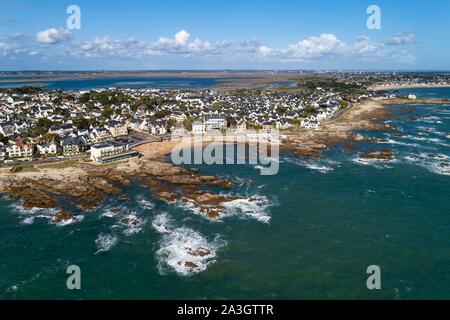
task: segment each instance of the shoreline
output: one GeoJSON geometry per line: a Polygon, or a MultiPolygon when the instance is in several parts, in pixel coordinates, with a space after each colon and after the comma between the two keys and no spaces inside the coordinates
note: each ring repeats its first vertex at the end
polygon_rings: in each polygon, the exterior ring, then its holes
{"type": "MultiPolygon", "coordinates": [[[[4,193],[12,200],[21,200],[26,209],[41,208],[53,208],[62,210],[55,216],[57,222],[73,217],[61,203],[70,198],[70,206],[87,211],[93,210],[100,206],[105,198],[110,195],[119,195],[135,181],[152,189],[155,199],[170,203],[179,202],[192,205],[208,219],[220,219],[225,210],[223,203],[237,200],[238,198],[215,194],[202,188],[206,186],[218,186],[225,189],[232,189],[233,182],[224,180],[215,176],[202,176],[199,171],[172,164],[165,158],[180,141],[150,142],[134,148],[143,156],[105,165],[99,165],[83,161],[49,164],[37,164],[28,166],[24,163],[25,170],[15,173],[10,171],[12,167],[0,167],[0,193],[4,193]]],[[[387,104],[416,104],[415,100],[398,99],[393,101],[389,100],[369,100],[354,104],[340,114],[338,118],[323,122],[321,128],[315,131],[297,128],[292,130],[280,132],[280,153],[291,152],[296,156],[305,157],[316,156],[330,147],[333,143],[349,141],[349,143],[365,141],[366,137],[353,131],[358,130],[396,130],[383,122],[389,118],[390,113],[387,104]]],[[[433,103],[434,99],[427,99],[423,102],[433,103]]],[[[450,103],[441,99],[440,103],[450,103]]]]}

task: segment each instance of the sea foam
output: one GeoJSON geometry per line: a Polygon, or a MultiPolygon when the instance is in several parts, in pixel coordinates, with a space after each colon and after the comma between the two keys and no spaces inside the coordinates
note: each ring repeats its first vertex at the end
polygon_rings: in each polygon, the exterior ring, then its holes
{"type": "Polygon", "coordinates": [[[98,250],[95,253],[96,255],[100,253],[106,252],[112,249],[118,242],[118,238],[116,235],[108,234],[99,234],[98,237],[95,242],[98,250]]]}
{"type": "Polygon", "coordinates": [[[225,246],[225,242],[217,235],[214,240],[210,242],[200,233],[188,227],[175,227],[171,217],[165,213],[156,216],[152,224],[154,228],[162,237],[160,241],[160,249],[157,250],[156,254],[158,261],[158,267],[161,274],[165,274],[168,268],[175,271],[179,274],[185,276],[190,276],[205,271],[210,264],[214,263],[218,248],[225,246]]]}

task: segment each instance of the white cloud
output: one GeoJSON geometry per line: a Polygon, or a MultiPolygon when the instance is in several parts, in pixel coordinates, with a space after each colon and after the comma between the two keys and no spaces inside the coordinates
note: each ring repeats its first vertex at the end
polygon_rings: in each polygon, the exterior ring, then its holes
{"type": "Polygon", "coordinates": [[[355,55],[365,55],[376,54],[380,51],[381,45],[371,41],[370,37],[364,35],[362,36],[357,37],[357,41],[353,46],[351,52],[355,55]]]}
{"type": "Polygon", "coordinates": [[[85,42],[78,46],[81,51],[74,51],[72,55],[78,55],[88,57],[107,57],[138,58],[143,56],[146,49],[144,43],[140,42],[134,38],[130,38],[115,40],[111,39],[107,36],[102,37],[97,37],[90,41],[85,42]]]}
{"type": "Polygon", "coordinates": [[[60,42],[66,40],[70,39],[72,36],[72,32],[66,29],[61,29],[52,28],[45,30],[41,31],[36,34],[36,39],[39,43],[46,44],[55,44],[60,42]]]}
{"type": "Polygon", "coordinates": [[[286,48],[282,49],[278,49],[261,46],[258,52],[260,56],[265,58],[270,57],[279,61],[287,62],[292,61],[298,61],[309,62],[326,59],[328,61],[343,62],[352,60],[371,61],[378,61],[383,60],[399,62],[404,62],[413,61],[414,57],[411,54],[388,49],[386,43],[378,43],[373,41],[367,36],[359,36],[353,44],[348,44],[340,39],[334,34],[325,33],[318,36],[313,36],[290,45],[286,48]]]}
{"type": "Polygon", "coordinates": [[[304,40],[300,41],[296,44],[290,44],[287,51],[293,58],[306,59],[311,59],[323,57],[323,56],[343,53],[347,49],[347,45],[333,34],[322,34],[319,36],[314,36],[304,40]]]}
{"type": "Polygon", "coordinates": [[[175,34],[175,40],[177,44],[182,45],[186,45],[187,41],[188,42],[190,35],[187,31],[183,30],[181,30],[181,31],[175,34]]]}
{"type": "Polygon", "coordinates": [[[411,43],[414,41],[414,34],[410,32],[405,32],[407,33],[400,33],[395,35],[391,37],[387,43],[389,45],[403,45],[411,43]]]}
{"type": "MultiPolygon", "coordinates": [[[[40,45],[29,46],[29,42],[21,41],[11,41],[7,47],[7,41],[0,39],[0,56],[17,49],[16,54],[32,56],[37,55],[43,58],[52,56],[52,55],[77,57],[86,59],[93,58],[133,59],[142,60],[157,56],[162,57],[178,56],[208,58],[217,63],[230,62],[240,63],[257,61],[270,64],[283,63],[334,63],[335,65],[349,63],[354,61],[371,62],[409,62],[414,61],[414,57],[406,50],[400,50],[401,47],[392,46],[388,43],[404,43],[413,39],[413,35],[397,35],[388,41],[380,42],[373,41],[367,36],[358,36],[354,42],[347,42],[332,33],[325,33],[308,37],[279,48],[269,46],[257,38],[235,41],[225,40],[212,42],[192,37],[188,31],[182,29],[171,37],[160,37],[152,42],[140,41],[134,38],[126,38],[114,39],[107,36],[96,37],[91,40],[79,43],[69,42],[65,43],[52,53],[51,50],[42,51],[40,45]]],[[[37,33],[36,37],[40,43],[53,44],[71,38],[72,34],[69,30],[51,28],[37,33]]]]}
{"type": "Polygon", "coordinates": [[[273,51],[273,49],[266,46],[261,46],[259,49],[260,54],[263,56],[269,56],[273,51]]]}

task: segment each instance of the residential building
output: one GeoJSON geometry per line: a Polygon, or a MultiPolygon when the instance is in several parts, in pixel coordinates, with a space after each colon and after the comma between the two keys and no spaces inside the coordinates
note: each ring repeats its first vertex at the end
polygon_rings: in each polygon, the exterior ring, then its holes
{"type": "Polygon", "coordinates": [[[6,148],[6,152],[8,157],[11,158],[25,158],[32,157],[33,153],[33,146],[30,144],[23,143],[22,141],[18,140],[14,142],[10,142],[10,143],[6,148]]]}
{"type": "Polygon", "coordinates": [[[41,155],[54,155],[58,153],[57,144],[53,141],[49,143],[38,144],[37,146],[37,150],[40,156],[41,155]]]}
{"type": "Polygon", "coordinates": [[[227,128],[227,119],[225,115],[223,114],[209,114],[205,115],[204,120],[205,131],[218,130],[222,130],[227,128]]]}
{"type": "Polygon", "coordinates": [[[205,132],[205,126],[203,122],[199,121],[194,121],[192,125],[192,133],[195,134],[204,134],[205,132]]]}
{"type": "Polygon", "coordinates": [[[126,144],[115,142],[111,142],[109,143],[105,143],[93,145],[90,150],[91,154],[91,160],[100,163],[107,163],[124,159],[140,155],[136,151],[130,150],[128,144],[126,144]]]}

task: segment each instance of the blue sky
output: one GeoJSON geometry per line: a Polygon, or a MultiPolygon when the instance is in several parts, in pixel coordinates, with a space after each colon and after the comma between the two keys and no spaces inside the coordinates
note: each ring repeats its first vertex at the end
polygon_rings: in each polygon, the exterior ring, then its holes
{"type": "Polygon", "coordinates": [[[0,70],[30,70],[159,69],[369,69],[450,70],[450,1],[444,0],[412,1],[398,0],[394,1],[386,0],[305,1],[293,0],[277,1],[235,0],[191,0],[187,1],[159,0],[88,0],[55,1],[51,0],[0,0],[0,70]],[[66,24],[68,16],[66,10],[69,5],[78,5],[81,10],[81,30],[69,30],[66,24]],[[381,8],[381,30],[371,30],[367,28],[367,7],[374,4],[381,8]]]}

